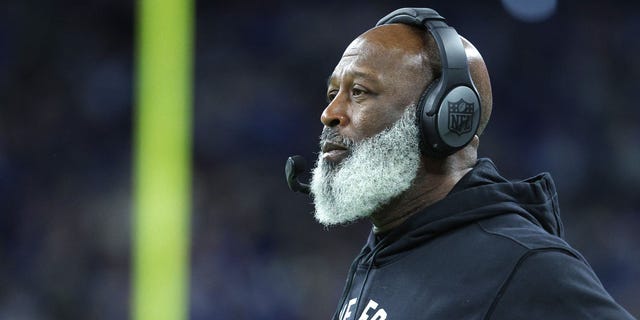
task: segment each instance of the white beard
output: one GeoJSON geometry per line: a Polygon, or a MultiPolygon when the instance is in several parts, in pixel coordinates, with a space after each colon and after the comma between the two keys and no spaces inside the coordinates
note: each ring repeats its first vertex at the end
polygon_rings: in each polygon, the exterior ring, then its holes
{"type": "Polygon", "coordinates": [[[382,206],[408,189],[415,178],[420,164],[419,130],[416,124],[416,105],[410,105],[399,120],[391,127],[373,136],[355,144],[351,148],[351,154],[336,166],[329,163],[320,155],[313,170],[310,188],[315,206],[315,217],[317,221],[326,226],[349,223],[370,216],[382,206]]]}

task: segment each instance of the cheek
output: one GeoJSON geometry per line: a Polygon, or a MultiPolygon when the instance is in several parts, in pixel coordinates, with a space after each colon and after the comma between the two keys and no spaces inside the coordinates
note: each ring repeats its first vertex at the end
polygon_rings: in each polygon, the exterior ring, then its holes
{"type": "Polygon", "coordinates": [[[365,139],[371,137],[392,126],[400,117],[401,113],[398,114],[395,110],[391,110],[387,108],[375,108],[377,109],[363,110],[353,115],[352,120],[354,128],[358,137],[354,137],[357,140],[365,139]]]}

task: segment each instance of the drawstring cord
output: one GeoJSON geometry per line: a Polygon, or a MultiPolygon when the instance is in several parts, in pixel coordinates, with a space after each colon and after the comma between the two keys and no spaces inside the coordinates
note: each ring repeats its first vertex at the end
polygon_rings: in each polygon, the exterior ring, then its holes
{"type": "Polygon", "coordinates": [[[368,279],[370,273],[373,267],[374,261],[376,256],[381,249],[385,247],[386,243],[389,242],[391,237],[387,236],[380,240],[373,250],[369,252],[366,252],[367,245],[363,248],[361,252],[352,263],[349,270],[349,275],[341,300],[333,317],[334,320],[340,320],[340,314],[346,302],[352,287],[354,279],[356,275],[357,267],[360,262],[366,255],[370,255],[370,263],[367,268],[362,286],[358,295],[357,299],[355,313],[358,310],[361,298],[364,292],[364,288],[368,279]]]}
{"type": "Polygon", "coordinates": [[[334,313],[332,319],[339,320],[341,310],[346,301],[355,277],[357,266],[363,256],[367,254],[363,250],[356,258],[352,263],[349,269],[349,275],[346,282],[344,290],[336,311],[334,313]]]}
{"type": "Polygon", "coordinates": [[[382,242],[384,241],[381,241],[372,252],[369,265],[368,265],[364,280],[357,298],[356,307],[355,312],[357,313],[362,296],[364,292],[364,289],[367,283],[370,272],[373,267],[375,257],[382,247],[382,242]]]}

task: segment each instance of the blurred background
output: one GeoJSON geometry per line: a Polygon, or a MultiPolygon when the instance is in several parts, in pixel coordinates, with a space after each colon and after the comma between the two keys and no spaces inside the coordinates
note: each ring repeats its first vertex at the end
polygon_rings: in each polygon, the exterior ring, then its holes
{"type": "MultiPolygon", "coordinates": [[[[369,222],[327,229],[314,222],[310,199],[288,191],[283,174],[284,160],[293,153],[315,160],[321,124],[318,118],[325,105],[326,79],[351,40],[374,25],[380,17],[399,7],[424,6],[436,9],[482,52],[493,80],[494,116],[481,140],[480,155],[492,158],[504,175],[517,180],[548,170],[557,181],[567,240],[587,258],[612,296],[636,317],[640,316],[640,145],[639,41],[640,3],[630,2],[526,0],[386,1],[198,1],[197,6],[193,164],[193,197],[190,319],[329,319],[339,299],[349,264],[365,241],[370,227],[369,222]]],[[[42,1],[4,0],[0,19],[0,319],[127,319],[130,293],[130,247],[134,31],[134,6],[129,0],[42,1]]]]}

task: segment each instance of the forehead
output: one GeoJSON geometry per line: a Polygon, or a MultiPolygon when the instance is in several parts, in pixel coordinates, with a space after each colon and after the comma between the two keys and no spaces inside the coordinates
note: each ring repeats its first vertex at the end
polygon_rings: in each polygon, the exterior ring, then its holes
{"type": "Polygon", "coordinates": [[[423,60],[423,56],[418,52],[412,52],[396,45],[387,45],[363,37],[359,37],[352,42],[347,48],[334,70],[329,80],[330,82],[341,78],[350,77],[358,77],[373,80],[382,81],[399,77],[403,75],[410,75],[421,70],[423,60]]]}

